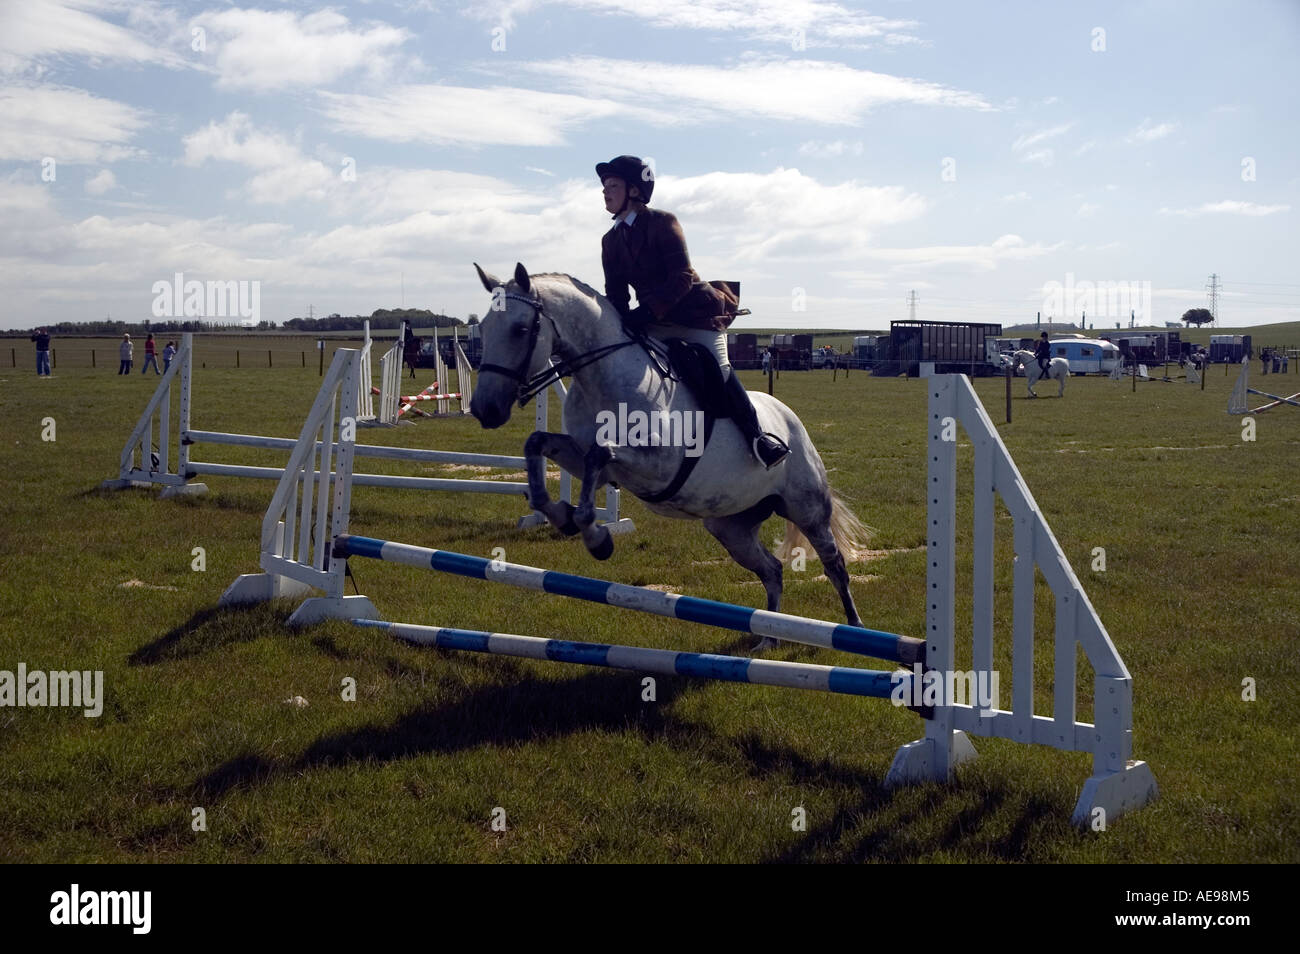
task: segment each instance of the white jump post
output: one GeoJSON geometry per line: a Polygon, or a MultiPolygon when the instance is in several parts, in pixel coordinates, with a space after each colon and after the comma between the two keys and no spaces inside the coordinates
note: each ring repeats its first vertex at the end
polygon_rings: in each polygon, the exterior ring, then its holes
{"type": "MultiPolygon", "coordinates": [[[[339,618],[381,627],[402,638],[442,647],[612,667],[879,696],[886,679],[928,688],[918,704],[925,721],[925,737],[901,746],[884,781],[888,787],[951,779],[957,765],[975,756],[969,734],[1091,753],[1094,767],[1075,807],[1072,822],[1083,828],[1107,822],[1156,798],[1157,786],[1147,764],[1132,760],[1132,679],[967,378],[961,375],[928,377],[926,634],[923,640],[672,594],[455,553],[354,536],[347,531],[352,455],[339,451],[331,475],[324,460],[314,486],[310,451],[327,441],[325,415],[336,406],[333,393],[320,395],[293,457],[302,472],[286,473],[263,522],[261,564],[266,573],[239,577],[222,598],[223,605],[256,601],[308,585],[326,594],[306,600],[288,619],[292,626],[339,618]],[[896,661],[925,667],[921,676],[834,667],[813,667],[737,657],[669,652],[438,627],[383,622],[370,600],[343,592],[348,557],[373,558],[896,661]],[[975,683],[994,686],[994,496],[1000,496],[1013,518],[1016,561],[1013,576],[1011,651],[1014,677],[1011,709],[964,704],[953,694],[955,649],[955,563],[956,463],[958,425],[974,445],[974,594],[970,626],[975,683]],[[1055,595],[1053,708],[1051,716],[1034,714],[1034,591],[1036,566],[1055,595]],[[1094,724],[1077,721],[1075,648],[1081,646],[1093,669],[1094,724]],[[295,531],[290,501],[299,501],[299,557],[289,553],[295,531]],[[302,563],[302,541],[318,541],[311,564],[302,563]],[[314,487],[319,499],[314,509],[299,495],[314,487]],[[301,523],[314,512],[320,517],[309,534],[301,523]],[[318,548],[331,540],[328,564],[318,548]],[[326,524],[324,500],[334,502],[326,524]]],[[[338,378],[340,415],[347,413],[338,378]]],[[[345,440],[347,422],[340,419],[340,441],[345,440]]]]}
{"type": "Polygon", "coordinates": [[[357,422],[363,425],[372,425],[376,423],[376,414],[374,408],[372,390],[372,368],[371,364],[372,342],[370,334],[370,323],[367,318],[363,323],[363,344],[358,365],[359,387],[357,422]]]}
{"type": "MultiPolygon", "coordinates": [[[[394,344],[381,358],[381,377],[377,423],[381,425],[390,426],[396,425],[399,417],[398,402],[402,378],[403,362],[403,347],[407,332],[407,323],[403,321],[399,327],[398,338],[394,344]]],[[[368,398],[371,393],[371,388],[366,381],[365,392],[368,398]]],[[[363,366],[368,367],[368,361],[364,361],[363,366]]]]}

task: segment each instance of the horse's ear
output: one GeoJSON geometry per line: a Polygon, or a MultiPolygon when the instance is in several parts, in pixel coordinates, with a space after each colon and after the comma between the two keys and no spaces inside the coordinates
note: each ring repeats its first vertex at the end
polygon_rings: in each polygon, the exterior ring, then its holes
{"type": "Polygon", "coordinates": [[[477,263],[473,263],[481,282],[485,289],[491,293],[502,283],[494,277],[485,272],[477,263]]]}
{"type": "Polygon", "coordinates": [[[520,290],[525,294],[530,294],[530,279],[527,271],[523,265],[517,262],[514,277],[516,283],[520,290]]]}

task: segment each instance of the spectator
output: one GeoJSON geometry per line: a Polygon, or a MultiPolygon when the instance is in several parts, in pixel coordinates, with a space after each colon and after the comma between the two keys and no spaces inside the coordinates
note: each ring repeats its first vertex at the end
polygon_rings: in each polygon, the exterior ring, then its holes
{"type": "Polygon", "coordinates": [[[177,349],[174,341],[169,341],[163,351],[163,371],[165,374],[177,352],[177,349]]]}
{"type": "Polygon", "coordinates": [[[1281,368],[1281,360],[1278,352],[1274,351],[1272,354],[1272,372],[1276,374],[1280,372],[1281,368]]]}
{"type": "Polygon", "coordinates": [[[1261,353],[1262,367],[1262,374],[1267,375],[1270,363],[1270,353],[1268,349],[1262,349],[1261,353]]]}
{"type": "Polygon", "coordinates": [[[161,373],[158,368],[155,338],[153,333],[149,333],[146,340],[145,347],[146,358],[142,370],[142,374],[146,374],[151,363],[154,368],[156,376],[161,373]]]}
{"type": "Polygon", "coordinates": [[[122,341],[119,348],[120,366],[118,375],[130,374],[133,361],[133,346],[129,334],[124,333],[122,341]]]}
{"type": "Polygon", "coordinates": [[[1289,365],[1288,355],[1283,354],[1281,360],[1281,369],[1282,373],[1288,373],[1288,363],[1289,365]]]}
{"type": "Polygon", "coordinates": [[[50,336],[47,329],[41,328],[31,335],[31,339],[36,345],[36,360],[38,376],[51,376],[50,349],[50,336]]]}

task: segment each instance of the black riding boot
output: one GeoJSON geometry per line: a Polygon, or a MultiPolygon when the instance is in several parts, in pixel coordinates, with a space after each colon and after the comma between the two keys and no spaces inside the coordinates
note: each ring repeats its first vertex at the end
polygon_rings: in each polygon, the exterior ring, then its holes
{"type": "Polygon", "coordinates": [[[780,438],[762,431],[758,418],[747,391],[734,372],[726,379],[725,390],[729,405],[730,415],[750,444],[752,453],[767,469],[771,469],[783,460],[789,453],[789,448],[780,438]]]}

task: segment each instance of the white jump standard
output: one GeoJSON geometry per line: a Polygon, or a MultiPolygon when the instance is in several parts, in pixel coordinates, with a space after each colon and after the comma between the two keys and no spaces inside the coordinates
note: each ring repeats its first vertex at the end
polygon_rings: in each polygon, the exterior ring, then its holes
{"type": "Polygon", "coordinates": [[[1254,414],[1282,405],[1300,406],[1300,392],[1286,397],[1276,395],[1249,387],[1249,358],[1243,358],[1241,372],[1230,396],[1228,413],[1235,415],[1254,414]],[[1249,407],[1249,395],[1256,395],[1271,399],[1269,402],[1254,408],[1249,407]]]}
{"type": "Polygon", "coordinates": [[[1093,768],[1075,806],[1071,821],[1082,828],[1110,822],[1158,797],[1155,779],[1146,763],[1132,760],[1132,678],[967,378],[943,374],[925,379],[928,397],[925,642],[865,628],[806,619],[466,555],[349,535],[354,443],[344,440],[357,405],[351,364],[358,353],[340,350],[313,407],[261,526],[261,574],[242,575],[222,596],[223,605],[326,592],[303,603],[289,619],[291,625],[335,618],[381,627],[396,636],[435,646],[558,661],[876,696],[896,674],[647,649],[377,621],[380,614],[367,596],[343,594],[349,556],[376,558],[763,635],[899,661],[922,660],[927,673],[951,675],[956,667],[956,522],[958,423],[973,447],[973,613],[959,628],[971,638],[971,668],[980,685],[993,683],[995,504],[999,496],[1010,514],[1016,560],[1012,574],[1010,648],[1013,688],[1010,708],[971,706],[945,697],[922,711],[925,736],[900,748],[884,781],[887,786],[951,779],[958,764],[975,756],[969,734],[1092,754],[1093,768]],[[1036,715],[1034,678],[1036,570],[1055,596],[1050,715],[1036,715]],[[1081,646],[1093,671],[1093,723],[1078,721],[1076,711],[1076,655],[1081,646]]]}

